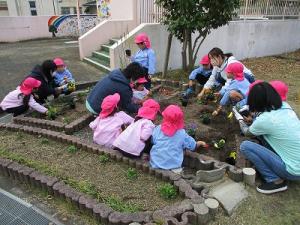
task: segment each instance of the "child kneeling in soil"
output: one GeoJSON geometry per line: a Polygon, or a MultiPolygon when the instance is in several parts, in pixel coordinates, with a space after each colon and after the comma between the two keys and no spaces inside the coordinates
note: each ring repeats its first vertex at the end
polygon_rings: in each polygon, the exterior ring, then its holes
{"type": "Polygon", "coordinates": [[[137,81],[132,84],[133,95],[132,99],[133,103],[137,104],[141,104],[147,99],[150,92],[150,91],[146,89],[144,85],[148,82],[144,77],[143,78],[139,78],[137,81]]]}
{"type": "Polygon", "coordinates": [[[152,99],[149,99],[144,102],[142,106],[139,110],[134,123],[127,127],[125,131],[122,132],[114,142],[113,144],[120,152],[129,157],[139,157],[142,152],[149,153],[151,146],[151,136],[155,127],[153,122],[156,118],[157,114],[160,110],[160,106],[157,102],[152,99]]]}
{"type": "Polygon", "coordinates": [[[53,60],[57,67],[56,71],[53,73],[55,86],[59,87],[63,87],[63,91],[61,91],[65,94],[70,94],[70,93],[75,91],[75,81],[73,77],[71,72],[67,69],[65,64],[63,60],[60,58],[56,58],[53,60]]]}
{"type": "Polygon", "coordinates": [[[218,115],[224,106],[232,104],[233,105],[234,105],[243,100],[245,97],[250,85],[249,81],[244,77],[244,71],[243,73],[244,68],[243,64],[242,64],[238,62],[237,62],[229,64],[226,68],[225,72],[226,70],[227,79],[232,79],[228,86],[227,87],[223,87],[219,93],[216,94],[222,96],[220,103],[218,107],[212,114],[214,116],[218,115]]]}
{"type": "Polygon", "coordinates": [[[117,92],[113,95],[109,95],[103,99],[101,106],[101,111],[98,117],[94,121],[89,124],[90,128],[94,131],[93,138],[94,142],[101,145],[111,148],[113,147],[113,143],[116,139],[122,132],[122,126],[127,124],[131,124],[134,120],[134,119],[122,111],[118,112],[118,108],[117,106],[120,100],[120,96],[117,92]]]}
{"type": "Polygon", "coordinates": [[[31,108],[43,114],[47,114],[48,110],[48,109],[36,102],[33,96],[34,92],[36,92],[41,83],[40,81],[30,77],[28,77],[21,83],[22,84],[15,89],[17,90],[12,91],[7,95],[5,97],[0,104],[0,106],[3,110],[4,111],[8,113],[13,113],[14,117],[24,113],[30,108],[31,108]]]}
{"type": "Polygon", "coordinates": [[[152,136],[152,142],[153,146],[150,152],[150,164],[152,168],[169,169],[176,169],[181,168],[184,156],[184,150],[187,149],[193,151],[198,147],[202,146],[206,146],[206,143],[202,141],[195,141],[192,137],[188,135],[184,128],[184,115],[180,107],[176,105],[170,105],[162,112],[163,118],[161,125],[157,126],[154,130],[152,136]]]}

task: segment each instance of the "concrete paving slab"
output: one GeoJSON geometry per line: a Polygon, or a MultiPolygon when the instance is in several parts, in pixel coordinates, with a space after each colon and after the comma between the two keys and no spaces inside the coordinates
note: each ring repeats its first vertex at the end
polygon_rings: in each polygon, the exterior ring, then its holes
{"type": "Polygon", "coordinates": [[[218,200],[228,215],[232,215],[234,211],[244,199],[248,197],[248,192],[246,191],[243,183],[237,183],[233,181],[229,180],[227,180],[215,187],[210,190],[209,195],[212,196],[218,200]]]}

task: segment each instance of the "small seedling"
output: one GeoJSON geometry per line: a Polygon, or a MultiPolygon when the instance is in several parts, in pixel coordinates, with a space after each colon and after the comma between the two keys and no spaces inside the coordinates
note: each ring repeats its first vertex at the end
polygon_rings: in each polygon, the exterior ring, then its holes
{"type": "Polygon", "coordinates": [[[63,118],[62,119],[63,123],[68,124],[71,122],[69,118],[65,117],[63,118]]]}
{"type": "Polygon", "coordinates": [[[224,139],[220,139],[218,142],[214,142],[213,146],[217,149],[222,149],[225,145],[226,141],[224,139]]]}
{"type": "Polygon", "coordinates": [[[45,145],[49,144],[49,140],[46,138],[42,138],[41,140],[41,144],[45,145]]]}
{"type": "Polygon", "coordinates": [[[126,175],[128,179],[132,180],[137,179],[138,174],[136,169],[132,168],[130,168],[126,171],[126,175]]]}
{"type": "Polygon", "coordinates": [[[211,118],[210,114],[206,113],[204,114],[203,114],[199,117],[202,119],[202,123],[206,125],[210,124],[211,120],[211,118]]]}
{"type": "Polygon", "coordinates": [[[197,129],[197,124],[195,123],[192,123],[188,124],[186,128],[187,130],[188,135],[189,135],[194,138],[195,138],[196,133],[197,129]]]}
{"type": "Polygon", "coordinates": [[[48,111],[47,115],[48,119],[53,120],[55,120],[57,116],[57,109],[54,107],[49,105],[48,107],[48,111]]]}
{"type": "Polygon", "coordinates": [[[73,92],[77,89],[76,88],[75,82],[70,82],[67,84],[67,88],[69,92],[73,92]]]}
{"type": "Polygon", "coordinates": [[[233,152],[230,152],[229,157],[227,157],[225,161],[229,164],[231,165],[235,165],[236,163],[237,153],[235,151],[231,151],[233,152]]]}
{"type": "Polygon", "coordinates": [[[67,151],[70,153],[75,153],[79,150],[75,147],[77,146],[71,145],[67,148],[67,151]]]}
{"type": "Polygon", "coordinates": [[[100,155],[99,158],[99,162],[103,164],[104,164],[110,161],[110,159],[108,155],[104,154],[102,155],[100,155]]]}
{"type": "Polygon", "coordinates": [[[158,192],[160,193],[161,197],[163,197],[165,199],[172,199],[176,198],[177,194],[177,192],[176,188],[172,185],[167,183],[167,184],[162,185],[158,187],[158,192]]]}

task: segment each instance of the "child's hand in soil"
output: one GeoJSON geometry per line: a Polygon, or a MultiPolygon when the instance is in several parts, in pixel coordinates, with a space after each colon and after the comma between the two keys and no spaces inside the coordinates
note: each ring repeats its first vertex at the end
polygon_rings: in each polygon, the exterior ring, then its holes
{"type": "Polygon", "coordinates": [[[197,141],[197,148],[200,147],[207,147],[207,146],[206,142],[202,141],[197,141]]]}
{"type": "Polygon", "coordinates": [[[219,113],[218,109],[217,111],[216,109],[214,112],[213,110],[212,116],[217,116],[219,113]]]}
{"type": "Polygon", "coordinates": [[[215,92],[214,94],[215,98],[219,98],[220,97],[220,93],[219,92],[215,92]]]}

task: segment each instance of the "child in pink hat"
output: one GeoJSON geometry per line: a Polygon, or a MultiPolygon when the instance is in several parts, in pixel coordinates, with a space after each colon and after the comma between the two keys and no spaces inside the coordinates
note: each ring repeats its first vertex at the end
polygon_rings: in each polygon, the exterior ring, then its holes
{"type": "Polygon", "coordinates": [[[68,94],[74,91],[75,91],[75,81],[71,72],[67,69],[63,59],[59,58],[56,58],[53,60],[57,67],[57,69],[53,74],[54,78],[54,82],[57,87],[63,87],[63,92],[64,94],[68,94]]]}
{"type": "Polygon", "coordinates": [[[127,127],[126,130],[122,132],[114,142],[113,145],[125,155],[131,157],[139,157],[142,152],[149,153],[150,147],[149,148],[150,142],[150,138],[155,127],[153,122],[156,118],[157,114],[160,110],[160,106],[154,99],[149,99],[144,102],[142,106],[139,110],[134,123],[127,127]]]}
{"type": "Polygon", "coordinates": [[[212,70],[212,66],[209,59],[208,55],[204,55],[201,59],[199,63],[200,65],[199,67],[193,70],[189,76],[189,86],[185,93],[184,92],[184,96],[188,96],[194,93],[194,87],[193,87],[196,83],[197,82],[201,85],[203,86],[208,80],[211,74],[212,70]]]}
{"type": "Polygon", "coordinates": [[[288,86],[282,81],[278,80],[274,80],[269,82],[271,86],[275,89],[280,96],[282,100],[282,101],[286,101],[287,99],[288,90],[288,86]]]}
{"type": "Polygon", "coordinates": [[[181,168],[183,160],[184,154],[184,150],[187,149],[193,151],[198,147],[202,146],[206,146],[206,143],[202,141],[195,141],[192,137],[188,135],[184,128],[184,115],[180,107],[176,105],[170,105],[162,112],[163,118],[162,123],[154,129],[152,136],[152,143],[153,145],[150,152],[150,164],[152,168],[167,169],[176,169],[181,168]]]}
{"type": "Polygon", "coordinates": [[[247,94],[250,85],[249,81],[244,77],[244,65],[239,62],[235,62],[228,65],[225,70],[227,75],[227,80],[231,80],[228,86],[226,87],[224,86],[219,93],[217,94],[221,96],[221,98],[220,103],[217,109],[213,112],[213,116],[217,116],[224,106],[232,104],[234,105],[246,98],[246,92],[247,94]]]}
{"type": "Polygon", "coordinates": [[[98,117],[94,121],[89,124],[90,128],[94,131],[93,138],[94,142],[101,145],[111,148],[113,147],[113,143],[120,134],[121,134],[123,125],[130,124],[135,120],[123,111],[118,111],[118,104],[120,100],[120,96],[117,92],[113,95],[107,95],[102,102],[101,107],[101,111],[98,117]]]}
{"type": "MultiPolygon", "coordinates": [[[[139,49],[131,58],[131,61],[139,63],[144,69],[145,77],[147,81],[147,83],[145,83],[145,86],[149,91],[151,87],[151,78],[156,72],[156,58],[154,50],[151,47],[151,43],[149,38],[147,34],[145,33],[141,33],[136,36],[134,41],[137,45],[139,49]]],[[[130,57],[130,54],[126,56],[130,57]]]]}
{"type": "Polygon", "coordinates": [[[149,92],[150,91],[145,88],[144,84],[148,82],[144,77],[140,78],[136,81],[133,84],[133,89],[132,87],[133,93],[133,97],[132,99],[133,103],[138,104],[140,104],[147,99],[149,92]]]}
{"type": "Polygon", "coordinates": [[[9,113],[13,113],[13,116],[17,116],[25,112],[30,108],[31,108],[43,114],[47,114],[48,109],[36,102],[33,96],[34,92],[36,92],[41,83],[40,81],[35,79],[31,77],[28,77],[15,90],[11,92],[7,95],[5,97],[0,104],[0,106],[5,112],[9,113]]]}

